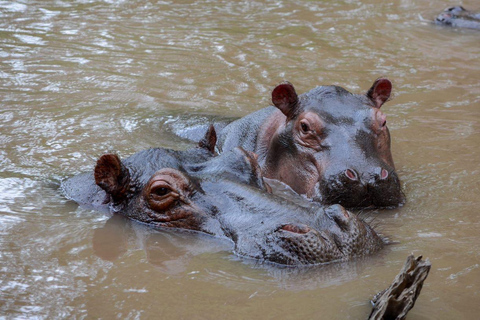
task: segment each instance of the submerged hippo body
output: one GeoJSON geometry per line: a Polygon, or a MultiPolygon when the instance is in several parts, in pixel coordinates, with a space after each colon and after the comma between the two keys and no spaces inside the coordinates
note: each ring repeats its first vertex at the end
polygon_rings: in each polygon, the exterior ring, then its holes
{"type": "Polygon", "coordinates": [[[173,151],[158,148],[140,152],[122,161],[116,155],[106,154],[98,160],[93,174],[80,174],[64,181],[62,187],[64,194],[81,205],[121,214],[131,219],[145,223],[153,227],[187,229],[206,233],[217,237],[230,239],[235,245],[235,252],[241,256],[288,265],[315,264],[348,259],[378,251],[384,244],[383,240],[364,222],[338,205],[325,208],[316,203],[305,201],[300,205],[268,193],[255,158],[251,153],[237,148],[215,157],[208,151],[199,148],[183,152],[173,151]],[[204,159],[195,163],[188,162],[193,157],[204,159]]]}
{"type": "Polygon", "coordinates": [[[475,29],[480,30],[480,13],[474,13],[465,9],[461,6],[455,6],[446,9],[440,14],[436,17],[435,22],[436,24],[449,26],[453,27],[462,28],[475,29]]]}
{"type": "Polygon", "coordinates": [[[403,203],[404,199],[394,165],[390,149],[390,135],[386,123],[386,117],[379,108],[390,98],[392,83],[386,79],[378,79],[365,95],[353,94],[338,86],[330,86],[318,87],[297,97],[294,87],[288,82],[278,85],[272,92],[273,106],[265,108],[233,122],[224,128],[219,135],[218,149],[222,153],[237,147],[257,153],[263,175],[267,178],[281,180],[297,192],[324,204],[340,204],[346,207],[392,207],[403,203]]]}

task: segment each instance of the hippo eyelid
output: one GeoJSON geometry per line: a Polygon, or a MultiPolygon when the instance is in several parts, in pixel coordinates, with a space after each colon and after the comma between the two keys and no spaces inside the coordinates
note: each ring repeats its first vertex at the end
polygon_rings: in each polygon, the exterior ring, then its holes
{"type": "Polygon", "coordinates": [[[175,191],[167,184],[159,183],[155,186],[155,181],[153,185],[148,192],[147,200],[151,209],[160,212],[166,210],[177,202],[180,197],[181,197],[179,193],[175,191]],[[158,189],[165,189],[159,194],[154,191],[158,189]],[[163,191],[166,191],[163,195],[163,191]]]}
{"type": "Polygon", "coordinates": [[[154,195],[159,197],[163,197],[170,194],[173,190],[169,187],[155,187],[157,188],[152,188],[150,191],[150,193],[154,195]]]}
{"type": "Polygon", "coordinates": [[[308,123],[305,122],[307,121],[302,120],[300,123],[301,129],[304,133],[308,133],[310,131],[310,127],[309,127],[308,123]]]}
{"type": "Polygon", "coordinates": [[[170,189],[169,190],[167,193],[163,194],[157,194],[153,192],[150,192],[150,194],[149,198],[153,201],[164,201],[168,199],[171,199],[176,201],[180,199],[181,197],[182,196],[178,193],[170,189]]]}
{"type": "Polygon", "coordinates": [[[157,180],[153,182],[152,181],[150,188],[150,193],[156,193],[155,191],[159,189],[167,189],[164,191],[173,191],[174,188],[172,186],[168,181],[162,180],[157,180]]]}

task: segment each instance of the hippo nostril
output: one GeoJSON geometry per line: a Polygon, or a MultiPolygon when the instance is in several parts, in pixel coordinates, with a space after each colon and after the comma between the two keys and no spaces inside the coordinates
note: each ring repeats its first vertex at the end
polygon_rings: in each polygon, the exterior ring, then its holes
{"type": "Polygon", "coordinates": [[[282,226],[280,229],[294,233],[300,234],[304,234],[308,233],[311,229],[308,226],[304,225],[298,225],[289,224],[282,226]]]}
{"type": "Polygon", "coordinates": [[[382,169],[381,172],[380,179],[383,180],[387,179],[389,175],[388,171],[386,169],[382,169]]]}
{"type": "Polygon", "coordinates": [[[356,172],[355,171],[351,169],[347,169],[346,171],[345,169],[345,174],[349,179],[353,181],[357,181],[358,180],[358,176],[356,172]]]}
{"type": "Polygon", "coordinates": [[[351,219],[351,217],[348,211],[342,206],[337,204],[338,205],[333,205],[326,208],[325,212],[337,225],[343,229],[349,228],[348,227],[349,223],[351,219]]]}

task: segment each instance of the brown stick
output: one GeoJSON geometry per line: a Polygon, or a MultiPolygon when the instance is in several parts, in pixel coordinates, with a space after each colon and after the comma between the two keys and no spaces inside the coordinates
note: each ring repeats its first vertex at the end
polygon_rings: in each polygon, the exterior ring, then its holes
{"type": "Polygon", "coordinates": [[[419,295],[425,280],[431,268],[431,264],[428,260],[422,261],[422,256],[415,258],[412,253],[408,257],[403,268],[395,278],[393,282],[388,288],[377,294],[372,298],[373,309],[368,319],[377,320],[383,319],[387,320],[391,319],[400,320],[405,319],[408,312],[414,305],[416,300],[419,295]]]}

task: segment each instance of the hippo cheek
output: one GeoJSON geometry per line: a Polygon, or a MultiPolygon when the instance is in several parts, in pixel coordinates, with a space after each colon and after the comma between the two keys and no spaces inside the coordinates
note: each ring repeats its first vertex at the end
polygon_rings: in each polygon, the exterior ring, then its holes
{"type": "Polygon", "coordinates": [[[287,265],[306,265],[326,263],[342,259],[343,257],[334,240],[325,232],[320,232],[308,226],[300,224],[288,224],[280,227],[274,232],[268,236],[267,241],[272,247],[272,252],[268,260],[287,265]]]}
{"type": "Polygon", "coordinates": [[[286,164],[279,168],[277,175],[265,175],[265,177],[280,180],[288,185],[299,194],[306,195],[311,198],[314,193],[315,187],[319,179],[319,173],[315,164],[309,159],[305,160],[301,159],[299,160],[289,160],[286,164]]]}
{"type": "Polygon", "coordinates": [[[185,229],[200,231],[204,231],[203,226],[206,220],[206,215],[201,208],[188,202],[179,201],[171,207],[161,211],[157,211],[149,209],[145,211],[148,218],[148,223],[156,227],[174,228],[185,229]]]}
{"type": "Polygon", "coordinates": [[[319,182],[322,178],[322,173],[323,167],[322,162],[318,160],[315,154],[304,153],[298,161],[294,162],[290,169],[285,172],[285,176],[279,179],[290,186],[299,194],[305,195],[309,198],[313,198],[319,189],[317,187],[319,182]],[[283,179],[288,177],[288,181],[283,179]]]}

